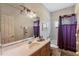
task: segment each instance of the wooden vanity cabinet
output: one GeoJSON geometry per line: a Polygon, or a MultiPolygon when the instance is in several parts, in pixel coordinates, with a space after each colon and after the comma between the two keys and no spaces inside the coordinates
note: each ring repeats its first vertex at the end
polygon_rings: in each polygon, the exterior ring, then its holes
{"type": "Polygon", "coordinates": [[[30,56],[50,56],[50,42],[48,43],[37,51],[30,56]]]}

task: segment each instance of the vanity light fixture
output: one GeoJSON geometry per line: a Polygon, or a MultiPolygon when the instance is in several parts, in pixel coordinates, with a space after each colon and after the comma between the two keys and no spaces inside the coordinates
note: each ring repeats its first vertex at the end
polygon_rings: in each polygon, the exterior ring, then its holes
{"type": "Polygon", "coordinates": [[[32,11],[26,7],[22,5],[19,5],[23,8],[20,12],[22,13],[20,14],[26,14],[28,17],[33,18],[37,17],[36,13],[32,11]]]}
{"type": "Polygon", "coordinates": [[[36,18],[37,17],[36,13],[35,13],[31,11],[32,12],[27,13],[27,16],[31,18],[36,18]]]}

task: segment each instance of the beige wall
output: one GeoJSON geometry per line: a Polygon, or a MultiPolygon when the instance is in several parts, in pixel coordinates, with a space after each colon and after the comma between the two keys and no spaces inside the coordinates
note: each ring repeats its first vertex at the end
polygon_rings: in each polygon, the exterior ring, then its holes
{"type": "Polygon", "coordinates": [[[77,51],[79,51],[79,32],[78,34],[79,26],[79,4],[76,4],[75,8],[75,12],[77,16],[77,34],[76,39],[77,37],[76,43],[77,47],[77,51]]]}
{"type": "MultiPolygon", "coordinates": [[[[29,37],[33,36],[33,19],[30,18],[25,15],[20,14],[20,10],[18,10],[18,8],[13,7],[13,5],[17,6],[19,4],[0,4],[1,10],[0,8],[1,12],[1,27],[2,39],[2,43],[7,43],[15,41],[22,39],[23,39],[24,35],[23,34],[23,27],[27,27],[28,28],[27,31],[27,35],[26,33],[27,36],[25,37],[29,37]]],[[[45,22],[49,23],[51,22],[47,22],[50,20],[50,16],[48,11],[46,10],[42,4],[22,4],[24,5],[28,8],[35,12],[36,12],[36,13],[40,18],[41,25],[43,23],[47,23],[45,22]]],[[[49,28],[47,33],[51,31],[50,30],[49,28]]]]}
{"type": "MultiPolygon", "coordinates": [[[[1,43],[1,18],[0,19],[0,45],[1,43]]],[[[1,13],[0,13],[0,17],[1,17],[1,13]]],[[[1,9],[0,11],[1,12],[1,9]]]]}
{"type": "Polygon", "coordinates": [[[56,11],[52,13],[51,14],[52,19],[51,20],[52,25],[50,26],[52,26],[51,29],[52,34],[51,32],[51,37],[53,44],[56,44],[57,46],[58,33],[58,28],[55,27],[55,22],[58,21],[59,21],[59,16],[66,15],[68,15],[74,13],[75,7],[76,6],[72,6],[72,7],[65,8],[58,11],[56,11]]]}
{"type": "Polygon", "coordinates": [[[79,4],[76,4],[75,8],[75,12],[77,16],[77,29],[79,29],[79,4]]]}

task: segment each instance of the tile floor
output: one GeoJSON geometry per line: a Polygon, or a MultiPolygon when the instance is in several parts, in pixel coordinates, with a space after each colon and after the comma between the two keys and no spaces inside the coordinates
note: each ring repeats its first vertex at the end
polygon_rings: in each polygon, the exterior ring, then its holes
{"type": "Polygon", "coordinates": [[[76,52],[72,52],[70,51],[57,48],[51,48],[51,50],[52,54],[51,52],[52,56],[79,56],[79,54],[76,54],[76,52]]]}

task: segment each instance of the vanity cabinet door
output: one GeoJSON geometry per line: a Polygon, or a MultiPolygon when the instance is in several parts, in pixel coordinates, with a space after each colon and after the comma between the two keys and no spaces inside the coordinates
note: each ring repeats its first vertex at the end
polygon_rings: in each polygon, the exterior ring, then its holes
{"type": "Polygon", "coordinates": [[[47,53],[47,56],[50,56],[51,51],[49,50],[51,50],[50,47],[50,41],[47,45],[46,49],[47,53]]]}
{"type": "Polygon", "coordinates": [[[41,50],[41,56],[46,56],[47,55],[46,46],[44,46],[41,50]]]}
{"type": "Polygon", "coordinates": [[[47,43],[47,44],[34,53],[33,52],[32,56],[50,56],[50,43],[47,43]]]}
{"type": "Polygon", "coordinates": [[[50,43],[47,43],[41,50],[41,56],[50,56],[50,43]]]}
{"type": "Polygon", "coordinates": [[[33,56],[41,56],[41,52],[40,54],[41,50],[40,50],[36,51],[36,52],[31,55],[33,56]]]}

